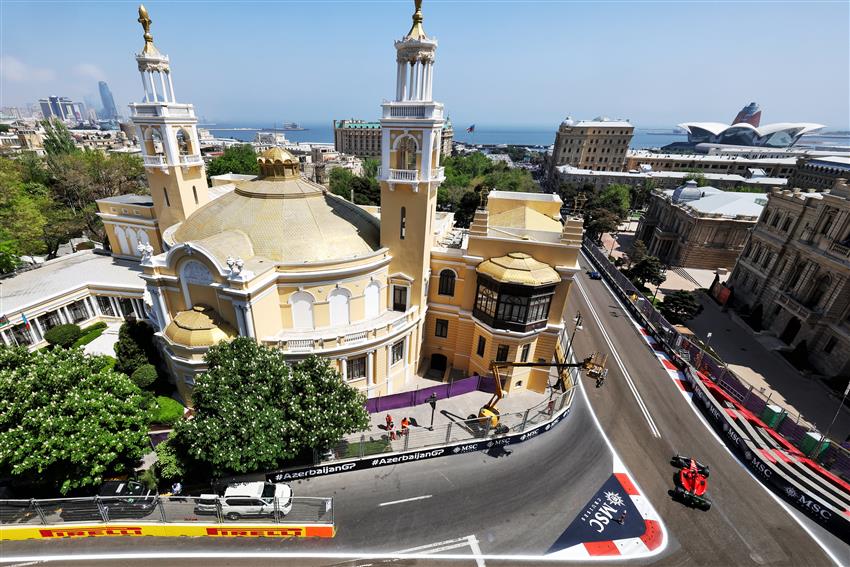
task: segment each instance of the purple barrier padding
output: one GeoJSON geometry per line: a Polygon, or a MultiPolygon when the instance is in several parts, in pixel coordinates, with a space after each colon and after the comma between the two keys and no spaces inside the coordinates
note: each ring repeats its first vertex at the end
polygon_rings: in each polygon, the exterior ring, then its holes
{"type": "Polygon", "coordinates": [[[797,424],[793,420],[786,417],[781,423],[777,432],[796,445],[805,435],[808,431],[808,429],[797,424]]]}
{"type": "Polygon", "coordinates": [[[743,404],[745,408],[755,415],[761,418],[765,408],[767,405],[766,401],[756,395],[752,394],[746,398],[743,404]]]}
{"type": "Polygon", "coordinates": [[[478,389],[480,380],[477,376],[466,378],[448,383],[440,384],[419,390],[400,393],[368,399],[365,407],[369,413],[375,413],[409,407],[426,403],[433,392],[439,400],[472,392],[478,389]]]}
{"type": "Polygon", "coordinates": [[[488,393],[495,393],[495,378],[490,376],[481,376],[479,381],[478,390],[488,393]]]}
{"type": "Polygon", "coordinates": [[[833,445],[831,445],[824,453],[820,459],[822,466],[834,474],[842,478],[846,481],[850,481],[850,455],[846,449],[842,449],[833,445]]]}

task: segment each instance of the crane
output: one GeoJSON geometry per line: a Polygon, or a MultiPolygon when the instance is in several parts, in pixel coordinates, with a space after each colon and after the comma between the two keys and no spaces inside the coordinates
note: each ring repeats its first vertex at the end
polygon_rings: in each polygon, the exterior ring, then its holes
{"type": "Polygon", "coordinates": [[[494,377],[495,385],[495,391],[491,400],[479,410],[478,417],[482,424],[486,424],[489,419],[490,428],[496,428],[499,424],[500,415],[497,405],[504,395],[501,382],[500,369],[523,367],[537,367],[558,368],[558,384],[562,390],[566,392],[566,385],[564,381],[564,371],[569,368],[579,368],[588,372],[589,376],[598,376],[605,373],[605,364],[608,356],[595,353],[578,362],[562,362],[558,360],[551,362],[527,362],[491,361],[490,367],[494,377]]]}

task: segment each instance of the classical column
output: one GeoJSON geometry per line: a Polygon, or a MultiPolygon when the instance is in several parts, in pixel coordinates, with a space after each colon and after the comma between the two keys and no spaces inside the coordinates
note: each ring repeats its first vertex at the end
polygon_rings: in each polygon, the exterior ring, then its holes
{"type": "MultiPolygon", "coordinates": [[[[144,102],[149,102],[148,88],[147,85],[145,81],[145,74],[143,73],[140,75],[143,87],[144,95],[144,102]]],[[[143,145],[143,141],[141,137],[140,136],[140,142],[141,140],[143,145]]]]}
{"type": "Polygon", "coordinates": [[[165,102],[170,102],[168,95],[168,91],[166,87],[166,84],[164,74],[162,71],[159,71],[160,82],[162,87],[163,94],[163,98],[165,102]]]}
{"type": "Polygon", "coordinates": [[[6,346],[13,346],[9,336],[7,336],[7,330],[4,330],[0,331],[0,336],[2,336],[3,342],[6,346]]]}
{"type": "Polygon", "coordinates": [[[244,309],[245,324],[247,333],[250,338],[255,338],[255,332],[253,319],[252,314],[251,304],[247,303],[242,306],[243,311],[244,309]]]}
{"type": "Polygon", "coordinates": [[[374,370],[373,366],[374,366],[373,360],[374,356],[374,350],[367,351],[366,368],[367,384],[373,384],[373,385],[377,383],[377,379],[373,372],[374,370]]]}
{"type": "Polygon", "coordinates": [[[98,303],[95,296],[94,296],[89,295],[87,299],[90,303],[91,312],[96,316],[101,314],[98,303]]]}
{"type": "Polygon", "coordinates": [[[170,97],[170,101],[175,102],[176,100],[174,93],[173,83],[171,77],[170,72],[166,72],[167,78],[168,76],[168,81],[170,97]]]}
{"type": "Polygon", "coordinates": [[[164,329],[170,322],[170,319],[168,310],[163,291],[157,288],[157,296],[158,302],[163,317],[161,323],[164,329]]]}
{"type": "Polygon", "coordinates": [[[404,351],[403,355],[404,367],[405,381],[407,381],[407,377],[409,362],[408,360],[409,356],[410,336],[411,336],[409,332],[404,339],[404,351]]]}
{"type": "Polygon", "coordinates": [[[44,330],[39,319],[40,318],[34,318],[32,322],[35,323],[30,325],[30,332],[36,339],[34,343],[40,342],[43,338],[44,330]]]}
{"type": "Polygon", "coordinates": [[[406,63],[403,61],[399,61],[397,64],[397,92],[396,99],[400,101],[405,100],[406,76],[406,63]]]}
{"type": "Polygon", "coordinates": [[[339,360],[340,370],[343,382],[347,381],[347,357],[342,357],[337,360],[339,360]]]}
{"type": "Polygon", "coordinates": [[[247,336],[245,321],[245,316],[244,312],[243,307],[240,303],[233,302],[233,304],[236,316],[239,336],[247,336]]]}
{"type": "Polygon", "coordinates": [[[157,102],[157,96],[155,86],[153,80],[153,73],[150,71],[146,71],[145,74],[148,80],[148,82],[151,92],[152,99],[151,102],[157,102]]]}

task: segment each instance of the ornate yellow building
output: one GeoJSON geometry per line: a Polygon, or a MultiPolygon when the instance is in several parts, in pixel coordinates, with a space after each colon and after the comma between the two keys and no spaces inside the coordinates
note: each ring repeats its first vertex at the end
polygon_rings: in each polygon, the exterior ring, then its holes
{"type": "MultiPolygon", "coordinates": [[[[147,13],[140,7],[140,20],[145,30],[145,49],[137,56],[146,94],[144,102],[132,105],[133,119],[144,142],[143,153],[152,195],[147,208],[109,199],[98,202],[115,255],[140,256],[149,297],[147,308],[182,396],[188,400],[196,376],[205,369],[203,357],[210,345],[240,335],[279,348],[295,360],[313,353],[336,360],[344,379],[371,397],[405,390],[416,375],[427,372],[436,378],[488,372],[491,359],[551,360],[564,329],[563,313],[571,279],[576,272],[582,229],[580,219],[560,220],[560,200],[555,195],[491,192],[486,209],[479,210],[469,232],[452,228],[452,215],[436,212],[437,190],[445,175],[440,164],[440,134],[444,125],[444,106],[432,99],[432,73],[437,42],[424,33],[419,1],[410,31],[396,43],[397,77],[394,101],[383,103],[382,133],[381,208],[367,211],[301,177],[297,160],[282,148],[272,148],[259,156],[260,177],[221,176],[209,190],[200,158],[196,159],[197,137],[192,106],[174,102],[167,59],[153,47],[147,13]]],[[[511,374],[507,387],[545,389],[548,372],[522,370],[511,374]]]]}

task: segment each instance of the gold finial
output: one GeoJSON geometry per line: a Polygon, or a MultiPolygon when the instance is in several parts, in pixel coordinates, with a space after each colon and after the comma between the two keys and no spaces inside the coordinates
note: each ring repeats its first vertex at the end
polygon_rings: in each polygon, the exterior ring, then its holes
{"type": "Polygon", "coordinates": [[[158,55],[159,53],[155,46],[153,44],[153,38],[150,32],[150,27],[152,23],[146,8],[142,5],[139,5],[138,14],[139,12],[139,17],[137,21],[142,25],[144,32],[145,45],[143,49],[143,54],[152,55],[158,55]]]}
{"type": "Polygon", "coordinates": [[[422,0],[414,0],[415,7],[415,11],[412,17],[413,24],[406,37],[421,39],[427,37],[422,26],[423,18],[421,8],[422,4],[422,0]]]}

